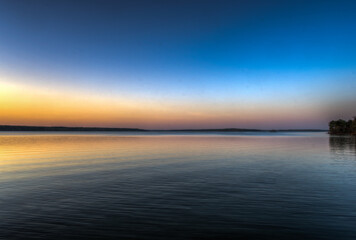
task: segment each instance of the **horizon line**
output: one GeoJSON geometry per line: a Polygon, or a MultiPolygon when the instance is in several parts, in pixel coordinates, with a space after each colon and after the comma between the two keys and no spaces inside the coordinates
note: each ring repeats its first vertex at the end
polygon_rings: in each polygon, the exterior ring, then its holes
{"type": "Polygon", "coordinates": [[[59,131],[232,131],[230,132],[237,131],[267,131],[271,132],[276,131],[329,131],[325,129],[304,128],[294,129],[295,128],[287,129],[269,129],[247,128],[239,128],[235,127],[221,128],[210,128],[176,129],[146,129],[131,127],[104,127],[82,126],[78,127],[70,126],[42,126],[20,125],[0,125],[0,131],[59,131]]]}

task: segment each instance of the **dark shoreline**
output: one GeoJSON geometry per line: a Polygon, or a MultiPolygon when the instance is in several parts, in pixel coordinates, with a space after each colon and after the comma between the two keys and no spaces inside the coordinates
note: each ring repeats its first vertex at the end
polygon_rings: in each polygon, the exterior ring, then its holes
{"type": "Polygon", "coordinates": [[[124,132],[122,131],[129,132],[327,132],[327,130],[315,129],[298,129],[276,130],[272,130],[250,129],[232,128],[216,129],[196,129],[164,130],[150,130],[135,128],[113,128],[91,127],[73,127],[51,126],[28,126],[6,125],[0,125],[0,131],[56,131],[60,132],[62,131],[85,132],[83,131],[90,132],[113,132],[117,131],[124,132]]]}

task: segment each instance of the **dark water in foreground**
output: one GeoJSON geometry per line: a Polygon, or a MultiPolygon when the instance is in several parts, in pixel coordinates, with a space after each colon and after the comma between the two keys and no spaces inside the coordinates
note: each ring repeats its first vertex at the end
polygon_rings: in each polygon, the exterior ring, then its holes
{"type": "Polygon", "coordinates": [[[290,239],[356,239],[356,140],[350,137],[330,137],[324,133],[306,133],[264,136],[253,134],[248,136],[236,135],[164,135],[44,134],[21,134],[9,135],[3,132],[0,136],[0,239],[290,239]]]}

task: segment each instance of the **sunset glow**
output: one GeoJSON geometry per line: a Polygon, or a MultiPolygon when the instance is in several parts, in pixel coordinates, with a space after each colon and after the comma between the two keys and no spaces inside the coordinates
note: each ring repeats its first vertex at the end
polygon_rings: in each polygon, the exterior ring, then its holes
{"type": "MultiPolygon", "coordinates": [[[[278,1],[267,6],[233,2],[219,6],[227,13],[212,12],[211,21],[207,20],[197,4],[188,8],[194,13],[186,12],[185,3],[177,8],[166,6],[161,9],[149,8],[146,12],[124,1],[113,6],[90,4],[83,6],[78,3],[67,3],[43,4],[35,8],[24,2],[15,5],[10,1],[4,1],[0,13],[0,125],[86,126],[109,127],[128,127],[152,129],[215,128],[259,128],[266,129],[311,128],[326,129],[329,120],[337,117],[351,118],[354,112],[356,82],[355,78],[356,50],[354,44],[356,40],[354,14],[349,6],[329,3],[322,7],[315,3],[300,5],[296,1],[293,8],[278,1]],[[110,8],[120,9],[125,8],[139,16],[136,20],[130,16],[111,13],[110,8]],[[93,18],[90,12],[98,8],[98,15],[93,18]],[[264,19],[263,23],[255,20],[259,16],[264,19]],[[319,9],[318,16],[314,16],[315,8],[319,9]],[[287,7],[293,10],[286,16],[287,7]]],[[[205,12],[214,8],[206,3],[205,12]]]]}

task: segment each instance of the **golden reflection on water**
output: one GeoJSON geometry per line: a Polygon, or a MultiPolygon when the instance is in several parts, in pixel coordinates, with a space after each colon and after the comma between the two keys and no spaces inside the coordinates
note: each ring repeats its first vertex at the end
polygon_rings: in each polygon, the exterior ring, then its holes
{"type": "Polygon", "coordinates": [[[73,172],[90,171],[99,171],[125,167],[126,168],[140,166],[170,164],[178,162],[195,161],[205,161],[230,158],[236,156],[240,157],[239,162],[245,156],[249,156],[248,160],[252,161],[259,156],[279,154],[299,154],[303,151],[312,151],[323,145],[317,140],[308,145],[308,140],[300,138],[276,137],[219,136],[207,136],[197,135],[193,136],[161,135],[131,135],[123,136],[117,135],[53,134],[35,135],[0,135],[0,179],[8,179],[63,174],[69,174],[73,172]]]}

